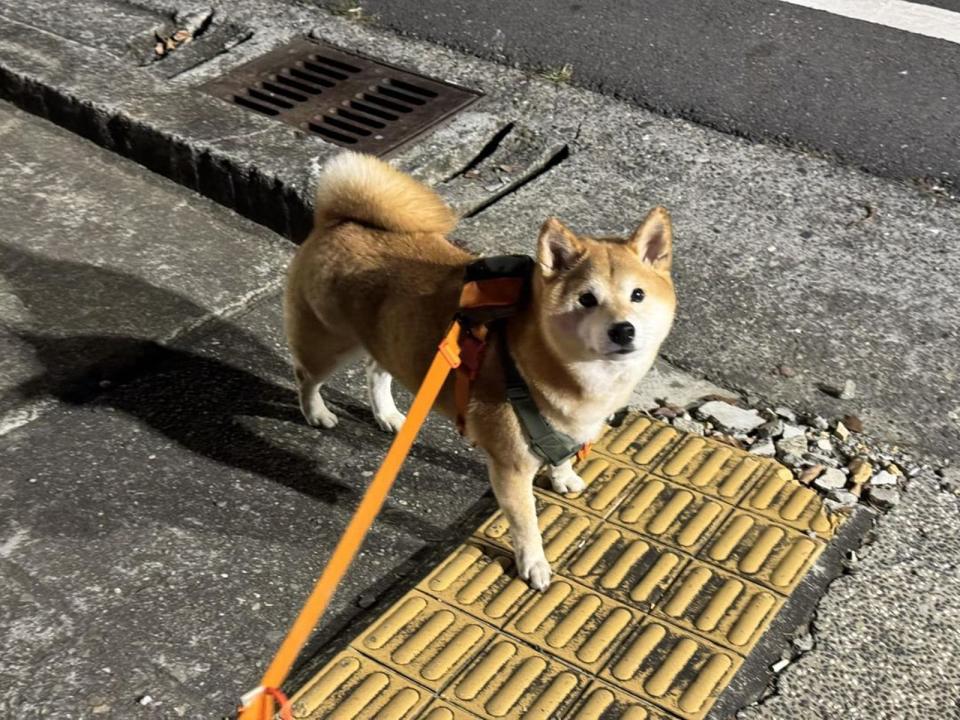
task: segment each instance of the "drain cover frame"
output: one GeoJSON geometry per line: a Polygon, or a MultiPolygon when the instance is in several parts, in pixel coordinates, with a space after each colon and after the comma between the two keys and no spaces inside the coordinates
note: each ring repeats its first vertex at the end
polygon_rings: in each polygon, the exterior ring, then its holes
{"type": "Polygon", "coordinates": [[[200,86],[200,90],[238,107],[285,123],[333,144],[382,157],[407,146],[482,97],[481,92],[408,70],[312,37],[299,37],[200,86]]]}

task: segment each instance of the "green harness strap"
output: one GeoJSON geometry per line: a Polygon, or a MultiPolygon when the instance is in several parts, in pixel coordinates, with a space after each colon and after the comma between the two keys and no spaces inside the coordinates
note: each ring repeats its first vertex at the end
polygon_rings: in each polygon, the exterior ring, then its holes
{"type": "Polygon", "coordinates": [[[529,387],[520,374],[510,352],[504,326],[499,334],[502,362],[506,383],[506,396],[518,418],[534,454],[554,466],[559,466],[579,453],[583,445],[564,433],[554,428],[540,412],[531,394],[529,387]]]}

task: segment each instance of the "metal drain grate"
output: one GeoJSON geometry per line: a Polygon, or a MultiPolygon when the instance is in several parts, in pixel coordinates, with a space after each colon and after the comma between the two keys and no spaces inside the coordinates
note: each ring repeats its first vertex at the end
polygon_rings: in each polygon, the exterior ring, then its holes
{"type": "Polygon", "coordinates": [[[307,38],[301,38],[239,67],[224,76],[201,86],[204,91],[240,106],[295,126],[337,145],[381,156],[411,141],[478,98],[480,93],[411,72],[307,38]]]}

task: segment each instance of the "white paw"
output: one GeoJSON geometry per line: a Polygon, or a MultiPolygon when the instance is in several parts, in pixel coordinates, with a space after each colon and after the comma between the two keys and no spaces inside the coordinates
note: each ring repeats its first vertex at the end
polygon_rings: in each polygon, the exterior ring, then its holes
{"type": "Polygon", "coordinates": [[[529,558],[525,555],[518,554],[516,555],[518,570],[520,577],[528,582],[529,586],[538,591],[543,592],[549,587],[551,576],[551,569],[549,564],[545,557],[540,553],[539,557],[529,558]]]}
{"type": "Polygon", "coordinates": [[[397,410],[389,413],[375,415],[375,419],[379,427],[386,432],[391,432],[395,433],[399,431],[405,420],[405,415],[397,410]]]}
{"type": "Polygon", "coordinates": [[[309,425],[316,427],[321,427],[325,429],[331,429],[339,423],[339,419],[334,413],[327,409],[318,409],[310,414],[305,416],[309,425]]]}
{"type": "Polygon", "coordinates": [[[559,494],[576,493],[583,491],[586,485],[580,476],[570,467],[562,469],[555,469],[550,476],[553,490],[559,494]]]}

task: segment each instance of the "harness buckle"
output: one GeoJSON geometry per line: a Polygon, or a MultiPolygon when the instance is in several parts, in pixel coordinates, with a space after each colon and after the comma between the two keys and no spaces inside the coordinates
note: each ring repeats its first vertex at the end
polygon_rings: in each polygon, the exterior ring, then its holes
{"type": "Polygon", "coordinates": [[[460,366],[461,362],[460,348],[455,343],[451,343],[446,337],[438,346],[438,350],[440,354],[453,370],[460,366]]]}

